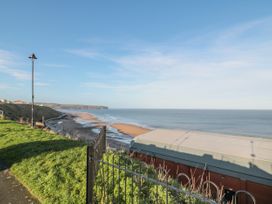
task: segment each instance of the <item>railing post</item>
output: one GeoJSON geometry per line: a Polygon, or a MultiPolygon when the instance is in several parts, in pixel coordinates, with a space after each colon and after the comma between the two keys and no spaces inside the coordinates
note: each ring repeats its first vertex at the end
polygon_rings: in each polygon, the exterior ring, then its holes
{"type": "Polygon", "coordinates": [[[103,150],[102,150],[104,154],[106,151],[106,126],[104,126],[102,127],[103,135],[103,139],[102,137],[103,143],[103,150]]]}
{"type": "Polygon", "coordinates": [[[95,181],[95,170],[94,151],[94,147],[93,145],[89,146],[88,144],[87,149],[87,182],[86,191],[87,189],[86,198],[86,204],[92,204],[94,203],[94,199],[93,197],[94,193],[93,193],[95,181]]]}

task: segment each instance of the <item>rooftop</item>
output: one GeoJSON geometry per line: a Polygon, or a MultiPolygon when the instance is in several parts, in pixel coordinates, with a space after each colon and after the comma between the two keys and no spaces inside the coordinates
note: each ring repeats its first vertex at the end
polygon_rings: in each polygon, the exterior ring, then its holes
{"type": "Polygon", "coordinates": [[[208,169],[221,173],[227,171],[229,171],[230,176],[242,176],[236,174],[246,174],[264,179],[270,184],[272,185],[272,139],[268,139],[256,137],[251,137],[235,135],[220,134],[207,132],[194,131],[176,130],[157,129],[150,132],[139,136],[134,139],[131,145],[131,149],[172,161],[184,163],[193,166],[197,166],[200,164],[208,165],[208,169]]]}

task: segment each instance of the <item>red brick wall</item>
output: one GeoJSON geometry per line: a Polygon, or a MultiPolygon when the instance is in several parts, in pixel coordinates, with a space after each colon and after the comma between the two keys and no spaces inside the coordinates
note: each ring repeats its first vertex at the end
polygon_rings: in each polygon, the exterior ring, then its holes
{"type": "MultiPolygon", "coordinates": [[[[206,171],[203,177],[203,169],[200,169],[186,165],[181,164],[153,157],[143,154],[134,152],[133,157],[143,161],[149,164],[153,164],[156,168],[163,167],[167,169],[172,177],[176,177],[180,173],[184,173],[188,175],[191,179],[194,178],[196,186],[198,186],[202,176],[205,181],[207,177],[219,187],[219,188],[223,187],[227,189],[233,189],[234,191],[241,190],[245,190],[251,193],[255,198],[257,204],[272,204],[272,186],[269,186],[248,181],[242,180],[241,179],[209,171],[206,171]]],[[[246,196],[242,195],[238,197],[239,204],[243,204],[252,203],[246,196]]],[[[187,181],[184,177],[181,180],[182,183],[186,185],[187,181]]]]}

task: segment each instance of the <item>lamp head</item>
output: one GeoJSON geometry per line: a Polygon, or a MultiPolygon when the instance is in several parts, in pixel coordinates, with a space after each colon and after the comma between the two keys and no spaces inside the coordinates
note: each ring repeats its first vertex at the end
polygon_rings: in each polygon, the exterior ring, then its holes
{"type": "Polygon", "coordinates": [[[33,52],[30,57],[29,55],[29,58],[33,60],[37,59],[37,58],[33,52]]]}

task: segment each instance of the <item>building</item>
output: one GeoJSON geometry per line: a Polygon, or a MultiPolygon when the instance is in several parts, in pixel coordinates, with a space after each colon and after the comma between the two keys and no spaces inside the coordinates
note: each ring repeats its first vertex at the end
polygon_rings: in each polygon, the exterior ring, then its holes
{"type": "Polygon", "coordinates": [[[15,104],[26,104],[28,103],[22,100],[16,100],[12,102],[15,104]]]}
{"type": "Polygon", "coordinates": [[[0,99],[0,103],[12,103],[8,100],[4,99],[0,99]]]}
{"type": "MultiPolygon", "coordinates": [[[[272,185],[272,139],[221,134],[193,131],[171,130],[158,129],[134,138],[131,144],[131,151],[134,151],[136,157],[148,163],[152,163],[156,166],[163,165],[170,170],[170,174],[175,176],[179,173],[184,173],[191,178],[194,171],[194,176],[199,178],[202,174],[207,177],[219,187],[223,186],[225,192],[234,194],[239,190],[244,190],[252,194],[258,203],[265,204],[271,203],[272,185]]],[[[247,203],[246,198],[240,198],[239,203],[247,203]]]]}

